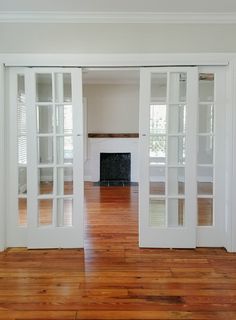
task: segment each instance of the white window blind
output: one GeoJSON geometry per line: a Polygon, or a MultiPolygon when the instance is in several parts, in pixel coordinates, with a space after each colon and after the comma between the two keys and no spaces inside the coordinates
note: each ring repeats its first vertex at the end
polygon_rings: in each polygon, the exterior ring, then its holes
{"type": "Polygon", "coordinates": [[[26,165],[27,163],[27,139],[26,135],[27,131],[26,122],[26,106],[21,104],[18,104],[17,107],[17,125],[18,145],[18,164],[21,165],[26,165]]]}
{"type": "Polygon", "coordinates": [[[26,135],[26,106],[24,105],[19,104],[17,107],[17,126],[18,136],[22,135],[26,135]]]}
{"type": "Polygon", "coordinates": [[[150,107],[150,157],[160,157],[165,158],[166,139],[165,135],[166,131],[166,105],[163,104],[159,105],[155,104],[151,104],[150,107]]]}
{"type": "Polygon", "coordinates": [[[26,165],[27,163],[27,140],[26,136],[18,136],[18,164],[21,165],[26,165]]]}

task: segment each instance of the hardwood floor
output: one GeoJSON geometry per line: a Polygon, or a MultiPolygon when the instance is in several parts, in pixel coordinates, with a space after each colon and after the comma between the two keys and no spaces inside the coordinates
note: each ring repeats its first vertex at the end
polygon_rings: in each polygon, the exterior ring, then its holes
{"type": "MultiPolygon", "coordinates": [[[[209,226],[213,225],[213,202],[211,197],[212,193],[212,183],[198,183],[198,194],[204,195],[204,198],[198,196],[198,226],[209,226]],[[206,197],[208,194],[209,198],[206,197]]],[[[52,200],[49,199],[45,200],[39,200],[38,206],[39,208],[39,224],[42,226],[51,225],[53,217],[53,204],[52,200]]],[[[166,220],[165,213],[165,201],[159,201],[158,206],[151,210],[151,214],[150,223],[154,226],[160,227],[164,225],[166,220]]],[[[66,201],[58,201],[57,206],[61,206],[62,210],[58,210],[64,214],[60,219],[60,226],[72,226],[72,201],[68,200],[66,201]]],[[[19,198],[19,224],[24,227],[27,223],[27,202],[25,198],[19,198]]],[[[162,182],[150,182],[150,194],[165,196],[165,184],[162,182]]],[[[49,182],[40,182],[40,195],[51,194],[53,193],[53,183],[49,182]]],[[[178,207],[178,225],[184,225],[184,200],[179,200],[178,207]]],[[[65,182],[63,187],[65,196],[73,194],[73,182],[65,182]]],[[[184,183],[179,183],[178,189],[179,194],[184,194],[184,183]]]]}
{"type": "Polygon", "coordinates": [[[86,231],[85,250],[40,250],[10,249],[0,255],[0,320],[52,319],[56,320],[77,319],[94,319],[107,320],[130,319],[134,320],[155,319],[161,320],[168,319],[175,320],[179,319],[204,320],[236,320],[236,254],[230,254],[221,249],[174,250],[158,249],[138,249],[138,216],[137,212],[138,200],[138,187],[95,187],[90,184],[86,184],[86,231]]]}

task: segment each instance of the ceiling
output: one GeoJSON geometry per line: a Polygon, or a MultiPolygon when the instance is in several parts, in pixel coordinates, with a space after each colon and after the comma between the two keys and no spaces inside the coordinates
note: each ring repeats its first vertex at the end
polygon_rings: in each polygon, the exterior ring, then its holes
{"type": "Polygon", "coordinates": [[[0,0],[0,11],[57,11],[61,12],[65,11],[88,12],[155,12],[176,13],[181,12],[218,13],[229,13],[236,12],[236,0],[164,0],[111,0],[39,0],[0,0]]]}

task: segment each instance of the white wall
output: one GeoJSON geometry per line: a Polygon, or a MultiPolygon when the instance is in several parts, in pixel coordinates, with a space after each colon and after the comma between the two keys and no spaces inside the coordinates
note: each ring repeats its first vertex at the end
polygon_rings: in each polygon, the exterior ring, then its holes
{"type": "Polygon", "coordinates": [[[139,133],[139,121],[138,117],[139,111],[139,86],[137,85],[125,84],[127,85],[119,84],[94,84],[88,85],[89,84],[83,86],[83,96],[87,98],[88,126],[88,133],[139,133]]]}
{"type": "MultiPolygon", "coordinates": [[[[83,87],[83,95],[87,100],[87,127],[89,133],[139,133],[139,85],[131,84],[85,84],[83,87]]],[[[98,163],[92,159],[92,148],[94,139],[88,139],[88,158],[85,164],[85,180],[91,180],[94,172],[98,168],[93,168],[94,164],[98,165],[98,163]]],[[[122,140],[127,146],[127,141],[120,139],[120,143],[119,147],[121,148],[122,140]]],[[[136,172],[134,174],[133,181],[137,181],[136,172]]]]}
{"type": "Polygon", "coordinates": [[[234,41],[236,32],[236,25],[232,24],[224,24],[220,25],[212,24],[140,24],[48,24],[6,23],[0,23],[0,52],[3,53],[166,53],[187,52],[191,53],[206,52],[236,52],[236,41],[234,41]]]}
{"type": "Polygon", "coordinates": [[[151,0],[142,1],[132,0],[101,0],[97,1],[93,0],[49,0],[34,1],[30,0],[9,0],[0,2],[0,10],[7,11],[13,10],[16,11],[41,11],[45,10],[54,11],[77,11],[86,12],[90,11],[95,12],[113,11],[118,12],[131,12],[135,10],[137,12],[143,11],[150,12],[213,12],[232,12],[236,5],[234,0],[228,0],[224,2],[221,0],[183,0],[173,1],[151,0]]]}

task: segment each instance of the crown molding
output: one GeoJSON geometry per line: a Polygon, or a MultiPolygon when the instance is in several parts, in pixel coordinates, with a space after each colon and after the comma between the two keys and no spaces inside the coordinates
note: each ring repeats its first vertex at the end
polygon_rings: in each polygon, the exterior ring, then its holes
{"type": "Polygon", "coordinates": [[[236,23],[236,12],[228,13],[200,13],[186,12],[170,13],[164,12],[160,13],[154,12],[81,12],[62,12],[54,11],[36,12],[28,11],[14,12],[2,11],[0,14],[0,23],[146,23],[153,24],[151,23],[184,24],[186,23],[191,24],[232,24],[236,23]]]}

